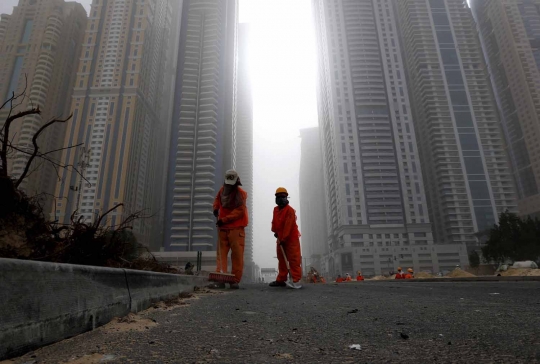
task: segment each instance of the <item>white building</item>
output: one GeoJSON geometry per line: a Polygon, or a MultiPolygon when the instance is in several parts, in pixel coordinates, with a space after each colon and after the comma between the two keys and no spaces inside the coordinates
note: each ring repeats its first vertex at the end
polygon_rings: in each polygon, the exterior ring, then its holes
{"type": "Polygon", "coordinates": [[[394,11],[391,0],[313,0],[319,57],[318,88],[319,124],[323,153],[323,166],[326,195],[329,251],[327,273],[333,274],[346,268],[351,271],[361,261],[370,261],[374,273],[380,264],[378,256],[369,252],[376,250],[382,254],[390,255],[394,250],[425,249],[433,244],[433,239],[411,107],[394,11]]]}

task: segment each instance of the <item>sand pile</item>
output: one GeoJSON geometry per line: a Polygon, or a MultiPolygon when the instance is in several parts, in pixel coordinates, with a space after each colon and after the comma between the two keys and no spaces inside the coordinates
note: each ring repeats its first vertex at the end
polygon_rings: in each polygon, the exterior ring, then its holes
{"type": "Polygon", "coordinates": [[[108,332],[121,332],[140,331],[144,331],[149,329],[158,325],[154,320],[141,317],[141,316],[130,312],[127,316],[120,318],[115,318],[109,323],[103,326],[101,329],[108,332]]]}
{"type": "Polygon", "coordinates": [[[368,279],[371,280],[384,280],[389,279],[384,276],[375,276],[375,277],[368,279]]]}
{"type": "Polygon", "coordinates": [[[415,278],[435,278],[435,276],[429,273],[425,272],[419,272],[414,274],[415,278]]]}
{"type": "Polygon", "coordinates": [[[510,268],[506,271],[500,272],[501,276],[540,276],[540,269],[524,268],[510,268]]]}
{"type": "Polygon", "coordinates": [[[474,274],[467,272],[459,268],[456,268],[451,272],[446,275],[446,277],[454,278],[469,277],[476,277],[474,274]]]}

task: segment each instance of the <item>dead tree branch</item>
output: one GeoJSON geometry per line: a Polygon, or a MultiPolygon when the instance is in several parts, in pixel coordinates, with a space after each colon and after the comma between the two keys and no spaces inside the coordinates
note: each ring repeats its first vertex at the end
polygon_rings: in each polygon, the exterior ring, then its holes
{"type": "Polygon", "coordinates": [[[34,149],[32,154],[26,164],[23,172],[20,176],[15,183],[15,187],[18,188],[26,176],[33,161],[37,156],[39,151],[39,147],[37,143],[38,138],[44,130],[56,123],[64,123],[72,118],[72,114],[65,119],[54,119],[46,123],[36,132],[32,138],[32,142],[34,149]]]}

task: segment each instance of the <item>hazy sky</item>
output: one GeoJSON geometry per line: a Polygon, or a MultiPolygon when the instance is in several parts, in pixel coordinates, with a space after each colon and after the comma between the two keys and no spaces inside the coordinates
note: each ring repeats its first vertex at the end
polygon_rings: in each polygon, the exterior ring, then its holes
{"type": "MultiPolygon", "coordinates": [[[[281,185],[289,190],[291,204],[299,213],[299,178],[300,146],[299,129],[308,127],[317,126],[317,114],[315,88],[316,56],[312,23],[311,0],[240,0],[240,21],[251,23],[250,63],[253,83],[254,112],[254,258],[257,264],[266,268],[277,267],[275,239],[270,231],[275,189],[281,185]]],[[[322,190],[320,197],[325,198],[322,190]]]]}
{"type": "MultiPolygon", "coordinates": [[[[291,204],[297,211],[299,217],[299,191],[298,187],[300,155],[299,129],[317,125],[317,117],[315,91],[315,51],[310,0],[240,0],[240,22],[251,22],[251,35],[250,56],[253,87],[254,107],[254,197],[254,260],[262,267],[277,267],[275,240],[270,230],[274,200],[275,189],[281,185],[289,190],[291,204]]],[[[0,0],[0,13],[10,13],[19,0],[0,0]]],[[[89,11],[91,0],[79,0],[85,7],[89,11]]],[[[325,197],[321,190],[321,198],[325,197]]]]}

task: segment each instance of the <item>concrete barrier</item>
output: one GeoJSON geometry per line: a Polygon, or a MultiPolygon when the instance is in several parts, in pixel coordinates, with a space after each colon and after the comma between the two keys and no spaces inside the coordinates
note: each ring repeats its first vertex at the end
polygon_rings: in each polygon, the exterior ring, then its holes
{"type": "Polygon", "coordinates": [[[120,269],[6,259],[0,258],[0,360],[20,355],[34,349],[93,329],[107,323],[114,317],[122,316],[148,308],[154,302],[172,297],[184,291],[192,291],[195,285],[204,285],[206,279],[202,277],[186,276],[120,269]]]}
{"type": "Polygon", "coordinates": [[[167,274],[143,271],[131,270],[125,270],[126,274],[127,284],[130,292],[131,300],[131,312],[137,312],[143,310],[149,307],[154,303],[174,297],[178,296],[179,292],[192,291],[194,286],[203,286],[208,279],[206,277],[182,275],[167,274]]]}

